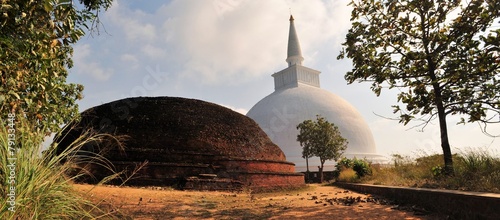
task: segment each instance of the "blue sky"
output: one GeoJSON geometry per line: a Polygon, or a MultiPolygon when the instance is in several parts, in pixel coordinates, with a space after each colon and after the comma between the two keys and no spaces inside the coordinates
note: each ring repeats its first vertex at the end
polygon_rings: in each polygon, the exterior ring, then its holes
{"type": "MultiPolygon", "coordinates": [[[[336,60],[349,25],[350,11],[346,0],[204,0],[158,1],[117,0],[108,11],[100,14],[101,23],[99,35],[85,36],[74,48],[74,66],[70,71],[68,81],[85,85],[84,99],[78,102],[81,110],[122,98],[138,96],[173,96],[199,99],[223,105],[244,114],[258,101],[274,91],[272,74],[286,68],[286,51],[290,10],[295,18],[295,23],[305,60],[303,65],[321,71],[321,87],[342,97],[358,109],[372,129],[379,153],[385,155],[396,153],[409,155],[437,153],[441,152],[438,126],[436,120],[421,133],[410,125],[406,126],[378,116],[395,117],[390,106],[396,104],[397,91],[383,90],[379,98],[369,89],[370,83],[356,83],[349,86],[342,76],[353,67],[349,60],[336,60]]],[[[479,147],[499,154],[500,142],[483,134],[477,124],[455,125],[458,118],[449,118],[451,147],[456,152],[479,147]]],[[[500,134],[500,127],[492,127],[491,133],[500,134]]]]}

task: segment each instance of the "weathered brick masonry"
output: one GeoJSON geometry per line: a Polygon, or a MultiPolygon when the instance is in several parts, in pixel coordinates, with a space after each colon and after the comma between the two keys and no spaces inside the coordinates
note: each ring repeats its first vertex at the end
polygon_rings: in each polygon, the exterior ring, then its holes
{"type": "MultiPolygon", "coordinates": [[[[125,184],[132,185],[173,185],[181,188],[204,189],[233,189],[247,187],[256,190],[297,187],[304,185],[304,176],[295,172],[293,163],[287,162],[284,154],[278,146],[274,144],[252,119],[226,108],[210,103],[198,100],[167,97],[141,97],[119,100],[89,109],[82,113],[82,119],[66,129],[56,138],[60,151],[89,129],[102,133],[125,137],[125,150],[119,149],[113,145],[104,147],[95,143],[85,145],[85,150],[97,152],[104,150],[101,154],[109,160],[118,171],[126,170],[122,176],[125,180],[132,170],[144,163],[144,167],[135,173],[134,177],[129,179],[125,184]]],[[[106,168],[95,165],[87,165],[95,178],[82,178],[86,182],[96,182],[111,174],[106,168]]],[[[122,184],[119,178],[110,183],[122,184]]]]}

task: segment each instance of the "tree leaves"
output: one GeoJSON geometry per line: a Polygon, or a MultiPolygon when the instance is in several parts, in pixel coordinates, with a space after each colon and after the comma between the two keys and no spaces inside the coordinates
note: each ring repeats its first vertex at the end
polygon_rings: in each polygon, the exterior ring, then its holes
{"type": "Polygon", "coordinates": [[[342,137],[338,128],[332,123],[330,123],[324,118],[318,115],[316,121],[306,120],[298,125],[297,126],[299,133],[297,137],[297,140],[303,148],[302,154],[303,158],[309,158],[313,156],[319,157],[321,162],[321,168],[326,160],[339,160],[343,152],[347,147],[348,141],[342,137]]]}
{"type": "MultiPolygon", "coordinates": [[[[402,92],[398,99],[406,105],[411,114],[432,114],[436,109],[436,100],[439,96],[448,109],[447,114],[469,114],[471,109],[460,106],[470,102],[483,103],[498,103],[498,95],[500,88],[497,83],[499,76],[499,55],[500,30],[491,30],[488,34],[482,33],[491,26],[495,18],[499,18],[500,5],[499,1],[469,1],[464,6],[460,0],[448,1],[443,0],[379,1],[360,0],[350,2],[354,9],[351,15],[352,26],[347,35],[338,59],[349,58],[353,60],[354,68],[345,75],[345,79],[350,83],[357,81],[372,81],[372,90],[379,96],[383,84],[387,84],[390,88],[409,88],[408,92],[402,92]],[[458,13],[456,19],[449,15],[458,13]],[[485,89],[488,92],[479,93],[485,89]]],[[[498,109],[483,107],[480,114],[474,113],[475,117],[469,117],[470,121],[480,121],[487,122],[486,118],[476,116],[500,113],[498,109]]]]}
{"type": "MultiPolygon", "coordinates": [[[[0,2],[0,61],[0,76],[1,80],[0,95],[4,99],[0,103],[0,111],[1,117],[6,118],[6,114],[13,113],[26,117],[31,124],[31,132],[39,132],[44,135],[59,131],[62,124],[76,116],[78,112],[77,99],[81,99],[83,86],[67,83],[68,70],[72,65],[72,44],[77,42],[85,33],[86,23],[95,17],[94,12],[77,10],[70,0],[51,0],[17,1],[8,0],[0,2]]],[[[94,3],[93,10],[99,10],[102,6],[109,7],[111,0],[102,0],[94,3]]]]}
{"type": "Polygon", "coordinates": [[[353,69],[345,74],[345,78],[349,83],[367,81],[372,83],[371,89],[379,96],[383,85],[401,90],[397,100],[407,106],[403,109],[397,106],[394,112],[400,114],[400,122],[406,124],[420,115],[427,116],[424,126],[437,114],[440,121],[443,149],[449,148],[446,129],[446,116],[450,114],[460,114],[468,117],[467,122],[500,123],[500,64],[499,53],[500,29],[493,30],[492,23],[500,17],[500,0],[473,0],[469,1],[453,0],[395,0],[391,1],[363,0],[354,0],[349,4],[354,7],[351,16],[352,26],[349,30],[338,59],[349,58],[353,61],[353,69]]]}

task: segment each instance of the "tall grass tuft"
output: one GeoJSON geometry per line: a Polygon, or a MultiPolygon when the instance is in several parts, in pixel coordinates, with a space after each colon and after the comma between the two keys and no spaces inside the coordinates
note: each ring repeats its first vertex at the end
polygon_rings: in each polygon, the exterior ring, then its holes
{"type": "Polygon", "coordinates": [[[461,154],[456,161],[456,173],[454,178],[447,181],[449,185],[465,190],[484,191],[495,192],[500,193],[500,158],[493,156],[485,150],[471,150],[461,154]]]}
{"type": "Polygon", "coordinates": [[[500,158],[493,156],[487,151],[483,149],[473,149],[459,154],[453,155],[455,172],[454,176],[445,176],[442,172],[443,156],[438,154],[420,156],[416,158],[412,158],[407,156],[393,155],[393,164],[389,166],[374,167],[373,175],[362,178],[362,182],[367,183],[386,185],[418,187],[465,190],[470,191],[491,192],[500,193],[500,158]]]}
{"type": "Polygon", "coordinates": [[[342,182],[359,182],[359,178],[355,171],[351,168],[347,168],[341,171],[340,171],[339,175],[337,179],[337,181],[342,182]]]}
{"type": "Polygon", "coordinates": [[[106,213],[74,191],[72,187],[72,180],[83,174],[82,172],[74,177],[68,177],[67,174],[78,167],[78,163],[91,161],[105,165],[112,169],[106,159],[94,154],[83,157],[77,153],[85,143],[100,141],[104,138],[111,138],[108,136],[87,134],[82,136],[72,145],[59,154],[55,154],[56,148],[52,147],[42,154],[40,146],[37,141],[40,137],[27,132],[21,131],[26,122],[21,121],[15,124],[21,129],[17,129],[15,147],[16,151],[12,155],[9,148],[8,131],[1,120],[2,124],[0,128],[0,181],[3,185],[0,189],[0,219],[94,219],[113,215],[113,213],[106,213]],[[11,186],[15,188],[15,195],[12,196],[11,186]]]}

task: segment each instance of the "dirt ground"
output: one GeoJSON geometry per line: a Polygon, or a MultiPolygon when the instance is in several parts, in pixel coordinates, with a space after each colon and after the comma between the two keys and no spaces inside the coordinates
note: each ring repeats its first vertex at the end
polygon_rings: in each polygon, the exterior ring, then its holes
{"type": "Polygon", "coordinates": [[[109,212],[114,212],[117,219],[140,219],[144,220],[171,219],[312,219],[440,219],[437,215],[428,213],[415,207],[394,205],[383,199],[350,191],[332,186],[312,185],[300,190],[269,193],[254,193],[247,191],[235,193],[225,192],[180,191],[168,188],[152,187],[135,188],[131,187],[101,186],[75,184],[75,189],[103,209],[109,212]]]}

